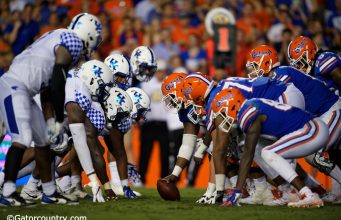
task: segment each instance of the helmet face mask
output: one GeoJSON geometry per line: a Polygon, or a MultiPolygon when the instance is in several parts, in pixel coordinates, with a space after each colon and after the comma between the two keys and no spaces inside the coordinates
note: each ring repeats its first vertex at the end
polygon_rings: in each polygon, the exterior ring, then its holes
{"type": "Polygon", "coordinates": [[[299,70],[300,70],[305,73],[309,73],[312,67],[313,66],[309,64],[312,62],[308,59],[308,51],[304,51],[300,57],[296,59],[291,59],[290,61],[290,65],[299,70]]]}
{"type": "Polygon", "coordinates": [[[221,117],[223,119],[221,123],[219,125],[219,129],[228,134],[231,129],[234,122],[235,121],[233,117],[232,117],[227,114],[226,114],[228,110],[228,107],[223,107],[219,112],[214,115],[214,119],[215,118],[221,117]]]}
{"type": "Polygon", "coordinates": [[[188,119],[194,124],[198,124],[202,118],[205,113],[205,111],[204,111],[202,106],[194,104],[192,104],[192,106],[190,110],[187,115],[188,119]]]}
{"type": "Polygon", "coordinates": [[[249,78],[255,78],[262,77],[264,74],[264,70],[262,69],[260,69],[259,65],[255,62],[248,62],[246,65],[246,71],[249,78]]]}

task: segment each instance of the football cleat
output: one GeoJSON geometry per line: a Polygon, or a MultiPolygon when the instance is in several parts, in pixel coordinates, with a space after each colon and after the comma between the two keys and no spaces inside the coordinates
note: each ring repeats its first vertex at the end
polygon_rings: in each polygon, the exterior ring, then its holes
{"type": "MultiPolygon", "coordinates": [[[[329,192],[327,193],[322,196],[322,200],[325,202],[329,202],[331,203],[336,201],[338,196],[339,195],[337,195],[332,192],[329,192]]],[[[341,195],[340,196],[341,198],[341,195]]]]}
{"type": "Polygon", "coordinates": [[[217,196],[216,191],[212,194],[207,192],[199,198],[196,202],[196,203],[201,204],[215,204],[216,202],[216,198],[217,196]]]}
{"type": "Polygon", "coordinates": [[[125,186],[123,187],[124,197],[129,199],[133,199],[137,198],[137,196],[129,186],[125,186]]]}
{"type": "Polygon", "coordinates": [[[263,202],[263,205],[270,206],[280,206],[288,204],[290,202],[295,202],[299,199],[297,195],[294,191],[286,192],[288,191],[281,192],[276,190],[272,190],[273,198],[272,200],[268,200],[263,202]]]}
{"type": "Polygon", "coordinates": [[[26,200],[19,196],[17,192],[15,192],[10,195],[11,196],[6,197],[2,195],[0,197],[0,206],[20,206],[31,207],[36,205],[36,203],[28,200],[26,200]]]}
{"type": "Polygon", "coordinates": [[[80,203],[77,201],[73,201],[66,197],[56,192],[56,193],[53,194],[48,196],[49,195],[43,194],[41,201],[42,204],[60,204],[73,205],[77,205],[80,203]]]}
{"type": "Polygon", "coordinates": [[[76,197],[76,198],[85,199],[91,199],[93,198],[92,195],[89,194],[82,190],[81,186],[77,185],[78,186],[73,186],[70,190],[70,194],[76,197]]]}
{"type": "Polygon", "coordinates": [[[323,207],[324,205],[323,201],[319,198],[317,194],[313,193],[314,194],[305,194],[301,195],[301,197],[299,201],[295,202],[290,202],[288,203],[288,207],[299,208],[316,208],[323,207]]]}
{"type": "Polygon", "coordinates": [[[26,185],[22,188],[22,190],[20,194],[21,197],[26,200],[37,200],[42,198],[42,192],[36,188],[34,189],[32,189],[26,185]]]}
{"type": "Polygon", "coordinates": [[[273,200],[273,196],[269,188],[265,186],[264,187],[260,187],[256,188],[253,194],[246,198],[243,198],[239,199],[239,203],[248,204],[262,204],[273,200]]]}

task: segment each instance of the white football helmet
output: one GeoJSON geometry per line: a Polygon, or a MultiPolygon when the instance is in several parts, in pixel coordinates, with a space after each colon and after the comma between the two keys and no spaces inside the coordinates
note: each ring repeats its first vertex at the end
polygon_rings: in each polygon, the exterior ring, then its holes
{"type": "Polygon", "coordinates": [[[118,53],[114,53],[116,54],[109,55],[104,61],[105,64],[109,66],[109,67],[112,71],[114,75],[114,85],[117,86],[122,89],[126,90],[129,86],[129,80],[131,77],[131,68],[129,60],[123,55],[118,53]]]}
{"type": "Polygon", "coordinates": [[[114,87],[110,89],[108,98],[104,103],[104,108],[106,116],[108,123],[107,125],[109,129],[110,128],[112,127],[112,123],[118,124],[128,117],[130,116],[130,112],[131,112],[133,108],[133,104],[131,99],[127,92],[117,87],[114,87]]]}
{"type": "Polygon", "coordinates": [[[75,16],[68,27],[68,29],[74,31],[81,40],[82,40],[85,47],[86,53],[87,56],[90,57],[91,53],[96,50],[102,41],[102,25],[99,19],[95,16],[91,14],[86,13],[82,13],[75,16]]]}
{"type": "Polygon", "coordinates": [[[105,101],[108,98],[109,94],[109,87],[113,84],[113,80],[112,73],[110,69],[107,65],[100,61],[96,60],[90,60],[82,65],[77,73],[77,77],[81,79],[85,84],[89,90],[92,98],[94,100],[101,102],[105,101]]]}
{"type": "Polygon", "coordinates": [[[136,122],[140,120],[141,119],[145,120],[146,119],[146,115],[150,110],[150,99],[148,95],[141,89],[136,87],[131,87],[133,88],[130,88],[126,91],[130,97],[133,103],[133,108],[130,114],[131,119],[136,122]]]}
{"type": "Polygon", "coordinates": [[[141,81],[145,82],[150,80],[155,73],[157,69],[157,64],[155,55],[152,49],[148,47],[144,46],[140,46],[136,48],[132,52],[131,56],[130,61],[132,69],[132,72],[139,81],[141,81]]]}

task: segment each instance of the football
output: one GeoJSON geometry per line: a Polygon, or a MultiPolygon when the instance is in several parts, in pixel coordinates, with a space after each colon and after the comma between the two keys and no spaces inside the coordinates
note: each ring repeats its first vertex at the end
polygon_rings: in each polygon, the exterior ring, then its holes
{"type": "Polygon", "coordinates": [[[160,179],[157,182],[157,189],[160,196],[165,200],[175,201],[179,201],[180,199],[180,194],[178,188],[177,188],[175,183],[168,183],[164,180],[160,179]]]}

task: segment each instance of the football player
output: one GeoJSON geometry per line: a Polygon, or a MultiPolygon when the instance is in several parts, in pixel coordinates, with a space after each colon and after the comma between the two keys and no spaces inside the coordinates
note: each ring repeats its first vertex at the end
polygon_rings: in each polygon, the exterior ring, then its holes
{"type": "Polygon", "coordinates": [[[329,139],[326,146],[319,152],[306,158],[308,162],[323,172],[333,177],[336,181],[341,182],[341,172],[340,168],[327,158],[325,158],[321,152],[327,150],[336,143],[341,133],[341,99],[327,88],[325,84],[319,80],[315,79],[292,67],[286,66],[279,66],[278,62],[277,53],[274,48],[266,45],[262,45],[255,48],[249,53],[247,61],[247,69],[249,77],[267,76],[273,79],[287,83],[291,83],[295,85],[295,87],[301,91],[304,97],[305,105],[305,110],[317,117],[319,117],[329,126],[329,139]]]}
{"type": "Polygon", "coordinates": [[[301,197],[298,202],[293,202],[288,204],[289,207],[318,207],[323,206],[323,201],[306,186],[304,185],[290,164],[286,159],[300,158],[313,153],[324,147],[328,140],[328,128],[322,120],[301,109],[266,99],[254,99],[246,100],[241,92],[236,89],[226,89],[217,94],[212,104],[212,109],[215,126],[220,129],[217,132],[218,145],[223,146],[226,142],[227,134],[235,121],[240,127],[246,135],[243,155],[240,161],[240,165],[237,184],[236,188],[224,204],[226,206],[233,206],[238,205],[238,200],[240,196],[241,190],[245,183],[255,152],[257,143],[261,135],[265,135],[275,137],[277,141],[261,150],[261,157],[288,182],[290,183],[298,190],[301,197]]]}
{"type": "Polygon", "coordinates": [[[35,159],[40,172],[45,197],[49,197],[49,203],[56,203],[67,202],[64,198],[60,198],[56,191],[55,181],[51,177],[51,165],[49,143],[55,143],[62,132],[64,117],[64,104],[66,75],[69,69],[78,63],[78,61],[84,57],[89,57],[92,52],[97,48],[101,41],[101,37],[102,25],[98,18],[90,14],[82,13],[73,18],[68,29],[58,29],[47,33],[38,39],[21,53],[15,57],[7,73],[2,76],[0,80],[0,86],[1,90],[0,99],[0,112],[7,128],[13,138],[13,142],[6,157],[4,189],[0,201],[0,205],[10,206],[33,205],[17,195],[15,183],[21,160],[25,150],[33,140],[35,144],[35,159]],[[50,100],[42,100],[44,116],[32,97],[42,92],[50,93],[50,95],[40,96],[50,98],[52,104],[45,104],[50,100]],[[48,129],[48,137],[44,134],[48,129]]]}

